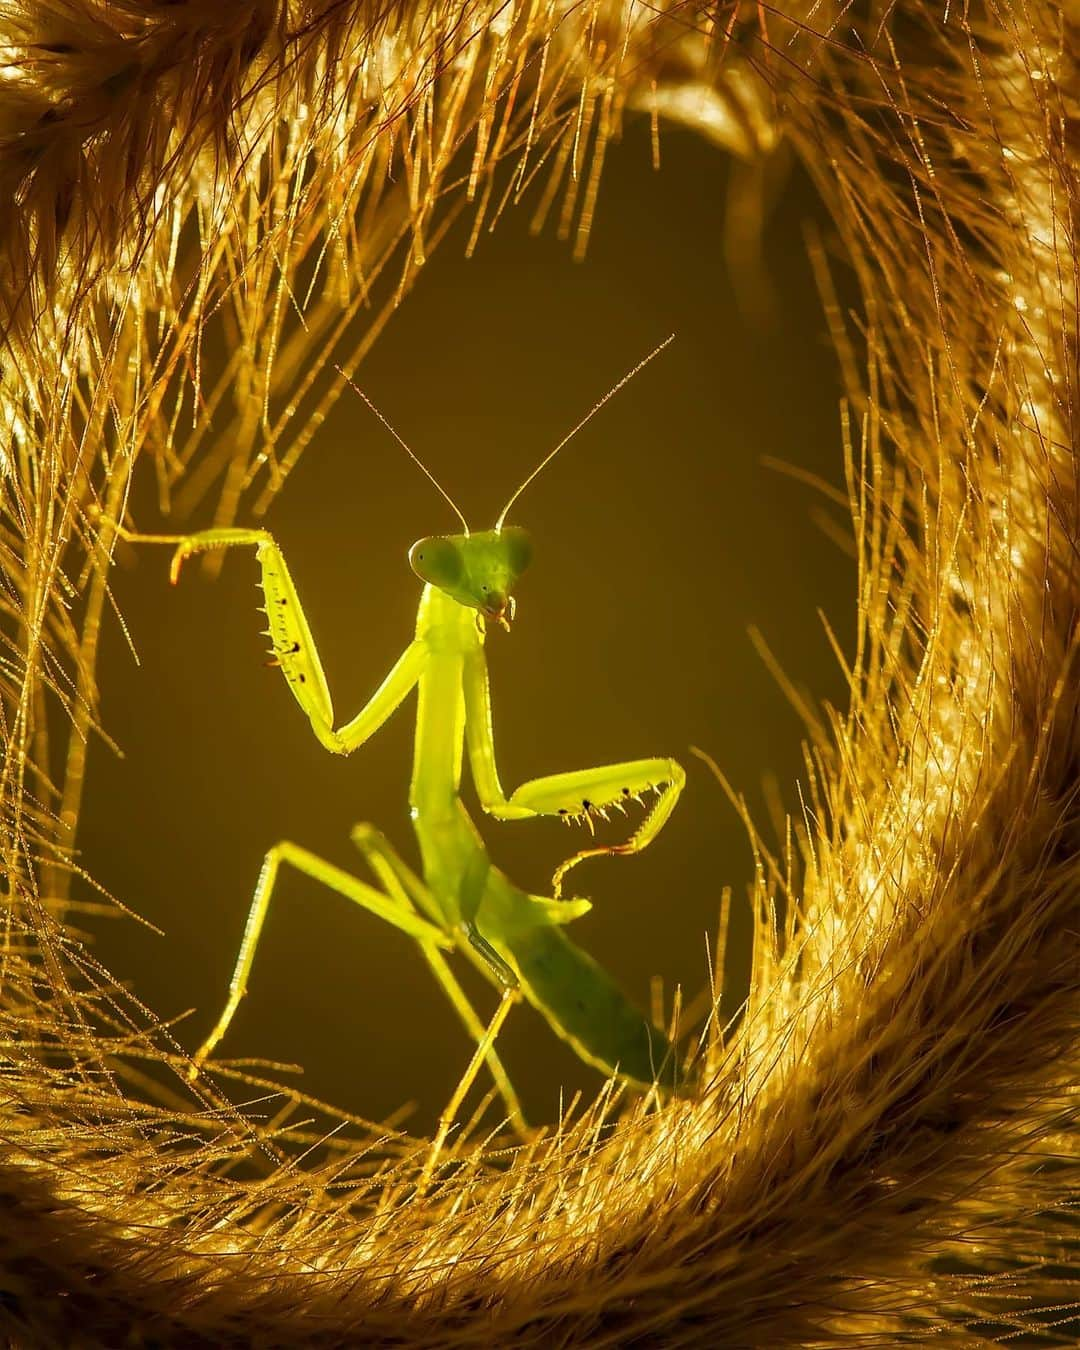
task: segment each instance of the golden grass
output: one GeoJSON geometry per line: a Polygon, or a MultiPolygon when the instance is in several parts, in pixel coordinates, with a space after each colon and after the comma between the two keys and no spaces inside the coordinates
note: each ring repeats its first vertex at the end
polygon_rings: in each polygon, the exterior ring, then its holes
{"type": "Polygon", "coordinates": [[[597,0],[406,4],[3,0],[0,142],[3,370],[1,839],[6,890],[0,1327],[13,1344],[432,1344],[893,1345],[908,1339],[975,1345],[1024,1328],[1072,1345],[1078,960],[1076,356],[1075,14],[1047,4],[942,13],[914,2],[853,15],[828,5],[694,11],[597,0]],[[477,1145],[421,1200],[411,1192],[424,1142],[352,1127],[345,1142],[307,1157],[293,1099],[271,1123],[252,1124],[208,1090],[155,1087],[145,1065],[184,1064],[166,1029],[113,983],[62,924],[88,737],[98,720],[94,664],[117,518],[137,463],[179,512],[212,494],[218,524],[266,506],[341,387],[316,379],[320,352],[352,371],[456,210],[487,220],[534,177],[568,233],[586,237],[603,149],[625,109],[653,106],[752,156],[782,132],[796,145],[833,213],[863,296],[859,314],[829,313],[849,392],[845,449],[858,556],[860,634],[848,708],[811,721],[802,812],[780,857],[759,848],[754,978],[742,1023],[703,1045],[707,1088],[658,1112],[601,1101],[580,1121],[496,1167],[477,1145]],[[360,345],[344,347],[351,319],[371,304],[360,345]],[[231,353],[204,373],[203,340],[231,353]]]}

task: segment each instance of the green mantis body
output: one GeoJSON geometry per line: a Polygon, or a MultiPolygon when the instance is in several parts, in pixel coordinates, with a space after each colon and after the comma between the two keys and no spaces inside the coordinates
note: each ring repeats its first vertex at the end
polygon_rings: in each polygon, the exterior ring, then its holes
{"type": "Polygon", "coordinates": [[[505,794],[497,769],[484,636],[492,621],[509,630],[515,609],[514,588],[532,553],[526,531],[501,524],[492,531],[422,538],[410,551],[410,564],[424,583],[413,639],[359,714],[336,728],[330,693],[317,650],[282,553],[272,536],[263,530],[215,529],[180,537],[129,536],[177,545],[171,574],[174,581],[185,558],[204,551],[246,545],[256,549],[274,658],[318,739],[330,752],[348,754],[364,743],[417,688],[418,702],[409,806],[422,860],[422,878],[407,865],[381,832],[365,824],[351,835],[379,885],[372,886],[288,841],[269,849],[259,877],[225,1008],[195,1060],[200,1064],[223,1036],[243,995],[279,867],[285,861],[415,938],[478,1048],[463,1083],[486,1061],[513,1121],[521,1124],[518,1102],[493,1045],[496,1033],[519,990],[586,1062],[634,1083],[672,1085],[675,1069],[673,1049],[600,966],[565,934],[564,926],[590,909],[588,900],[560,898],[563,877],[580,860],[595,855],[637,852],[647,846],[669,819],[686,777],[673,758],[644,759],[535,778],[505,794]],[[460,795],[465,754],[483,810],[501,821],[547,816],[588,823],[655,791],[639,825],[625,842],[582,849],[555,872],[552,898],[529,895],[494,865],[460,795]],[[504,993],[499,1010],[486,1032],[442,953],[457,948],[504,993]]]}

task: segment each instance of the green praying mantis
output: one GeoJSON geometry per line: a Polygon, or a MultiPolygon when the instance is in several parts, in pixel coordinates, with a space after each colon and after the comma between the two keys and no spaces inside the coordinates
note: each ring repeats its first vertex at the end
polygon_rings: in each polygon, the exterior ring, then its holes
{"type": "Polygon", "coordinates": [[[277,843],[264,855],[224,1009],[192,1061],[192,1077],[222,1039],[243,997],[280,868],[286,864],[413,937],[475,1045],[474,1055],[439,1123],[432,1164],[475,1077],[485,1062],[513,1125],[525,1129],[519,1100],[494,1044],[511,1005],[522,994],[584,1061],[637,1086],[672,1088],[676,1070],[674,1049],[595,960],[566,936],[564,928],[591,908],[588,899],[561,897],[567,873],[588,857],[638,853],[655,839],[671,815],[685,783],[684,769],[672,757],[647,758],[534,778],[506,795],[498,774],[485,641],[489,623],[509,631],[515,612],[515,588],[533,552],[526,530],[505,524],[509,511],[529,484],[611,397],[673,340],[669,337],[621,379],[541,462],[513,493],[491,530],[471,531],[459,508],[362,390],[352,386],[447,501],[462,523],[462,533],[423,537],[409,551],[410,566],[424,584],[413,639],[359,713],[338,728],[321,661],[282,552],[269,531],[221,527],[180,536],[121,533],[133,542],[175,545],[170,577],[175,584],[185,559],[205,551],[250,545],[256,552],[273,656],[320,743],[335,754],[350,754],[375,733],[416,687],[418,698],[409,807],[422,861],[422,877],[406,863],[380,829],[359,824],[350,835],[376,882],[371,885],[288,840],[277,843]],[[638,802],[645,815],[625,841],[582,848],[557,867],[550,897],[527,894],[496,867],[460,795],[464,752],[483,811],[500,821],[549,816],[594,827],[594,818],[638,802]],[[502,992],[495,1014],[485,1027],[445,957],[453,949],[461,953],[502,992]]]}

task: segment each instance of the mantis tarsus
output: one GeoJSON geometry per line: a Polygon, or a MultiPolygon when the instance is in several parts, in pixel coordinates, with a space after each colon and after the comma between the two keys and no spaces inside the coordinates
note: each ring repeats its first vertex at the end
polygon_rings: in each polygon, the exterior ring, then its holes
{"type": "Polygon", "coordinates": [[[279,868],[284,862],[412,935],[478,1048],[439,1124],[432,1164],[477,1070],[486,1062],[513,1124],[524,1127],[518,1099],[495,1049],[495,1037],[519,991],[586,1062],[638,1085],[673,1085],[674,1050],[601,967],[565,935],[564,926],[590,909],[589,900],[561,898],[568,871],[589,856],[634,853],[646,847],[666,824],[686,780],[682,767],[671,758],[650,758],[536,778],[505,794],[497,772],[489,683],[484,647],[487,622],[509,629],[515,610],[514,587],[532,557],[527,531],[504,523],[520,493],[597,410],[670,341],[670,337],[620,380],[515,490],[492,530],[472,532],[457,506],[362,392],[357,390],[462,520],[463,533],[421,538],[409,552],[410,565],[424,583],[413,639],[358,715],[336,729],[330,693],[317,650],[282,553],[269,531],[223,527],[176,537],[122,532],[133,541],[175,544],[170,577],[175,584],[184,560],[197,553],[243,545],[256,548],[273,657],[320,742],[333,753],[348,754],[364,743],[417,687],[418,703],[409,805],[422,859],[422,877],[415,873],[374,825],[358,825],[351,835],[378,885],[372,886],[289,841],[278,842],[265,854],[223,1013],[194,1057],[194,1072],[219,1044],[243,996],[279,868]],[[552,898],[524,893],[494,865],[459,793],[465,751],[480,804],[500,821],[550,816],[586,823],[655,792],[637,829],[622,843],[593,845],[577,852],[556,869],[552,898]],[[495,1014],[485,1029],[442,953],[455,949],[464,953],[503,993],[495,1014]]]}

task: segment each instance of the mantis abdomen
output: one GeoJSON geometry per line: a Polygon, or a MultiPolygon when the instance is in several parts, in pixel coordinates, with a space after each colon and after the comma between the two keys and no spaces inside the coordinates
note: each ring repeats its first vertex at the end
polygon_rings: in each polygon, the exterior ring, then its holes
{"type": "Polygon", "coordinates": [[[657,1082],[669,1090],[674,1087],[675,1055],[665,1035],[650,1024],[602,967],[555,926],[536,927],[505,936],[501,944],[513,957],[528,1001],[543,1015],[558,1035],[569,1042],[579,1056],[607,1073],[612,1071],[643,1086],[657,1082]]]}

